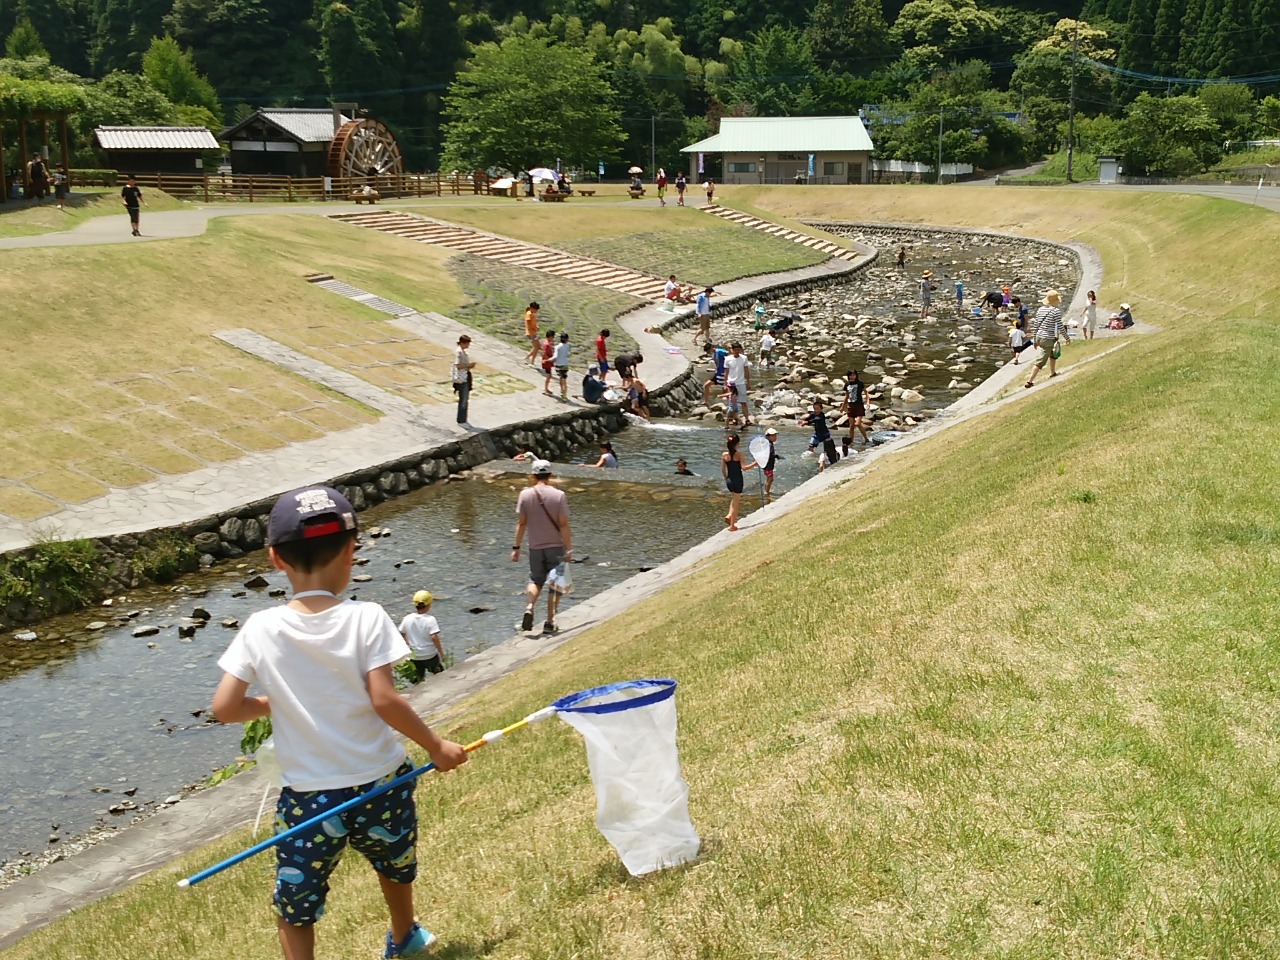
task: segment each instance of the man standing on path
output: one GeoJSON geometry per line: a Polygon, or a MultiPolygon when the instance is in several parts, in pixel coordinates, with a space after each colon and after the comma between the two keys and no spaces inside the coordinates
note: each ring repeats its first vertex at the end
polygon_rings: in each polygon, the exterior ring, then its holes
{"type": "Polygon", "coordinates": [[[925,270],[922,274],[919,283],[919,292],[921,303],[920,319],[927,318],[931,303],[931,298],[932,286],[931,282],[932,274],[930,270],[925,270]]]}
{"type": "Polygon", "coordinates": [[[477,365],[471,361],[466,351],[470,346],[471,338],[464,334],[458,339],[451,372],[453,389],[458,395],[456,423],[466,426],[468,419],[469,395],[473,385],[472,369],[477,365]]]}
{"type": "MultiPolygon", "coordinates": [[[[520,493],[516,508],[518,517],[511,560],[517,563],[526,529],[529,535],[529,553],[530,581],[526,588],[527,603],[521,623],[521,629],[526,632],[532,631],[536,604],[550,573],[563,562],[568,562],[572,553],[572,539],[566,493],[551,485],[552,467],[547,460],[535,460],[531,466],[533,484],[520,493]]],[[[543,634],[556,633],[555,619],[558,597],[554,590],[547,590],[547,617],[543,627],[543,634]]]]}
{"type": "Polygon", "coordinates": [[[1036,358],[1033,362],[1033,369],[1024,387],[1028,388],[1032,386],[1039,371],[1048,363],[1050,370],[1050,378],[1056,376],[1056,358],[1054,354],[1060,338],[1070,338],[1062,321],[1061,302],[1060,294],[1052,289],[1047,291],[1041,302],[1042,306],[1038,309],[1033,322],[1033,342],[1036,349],[1036,358]]]}
{"type": "Polygon", "coordinates": [[[137,185],[136,178],[129,176],[126,186],[122,188],[121,193],[122,201],[126,208],[131,222],[132,235],[136,237],[140,236],[140,205],[145,203],[140,189],[137,185]]]}
{"type": "Polygon", "coordinates": [[[539,336],[538,312],[541,306],[536,301],[530,303],[524,314],[525,337],[530,341],[530,350],[526,358],[526,362],[537,367],[539,362],[541,351],[539,336]]]}
{"type": "Polygon", "coordinates": [[[706,287],[702,293],[697,297],[695,308],[699,329],[692,339],[692,344],[697,344],[700,335],[705,343],[710,343],[711,325],[711,296],[714,292],[713,287],[706,287]]]}
{"type": "Polygon", "coordinates": [[[743,352],[742,344],[736,340],[730,344],[731,354],[726,358],[725,369],[726,383],[736,395],[737,402],[744,416],[743,427],[751,426],[748,396],[749,386],[749,359],[743,352]]]}

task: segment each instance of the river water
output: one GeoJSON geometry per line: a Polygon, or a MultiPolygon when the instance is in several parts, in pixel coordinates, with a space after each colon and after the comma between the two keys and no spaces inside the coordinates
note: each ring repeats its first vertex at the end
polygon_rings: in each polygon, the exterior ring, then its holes
{"type": "MultiPolygon", "coordinates": [[[[50,835],[67,837],[126,821],[236,759],[242,728],[212,724],[203,715],[219,677],[216,660],[235,633],[222,620],[243,621],[254,611],[282,600],[268,596],[288,584],[260,552],[169,587],[138,590],[103,607],[47,621],[35,628],[41,639],[26,643],[0,636],[0,843],[0,863],[50,850],[50,835]],[[178,624],[200,604],[213,618],[188,641],[178,637],[178,624]],[[268,578],[268,588],[248,589],[244,583],[257,572],[268,578]],[[161,628],[153,637],[132,636],[141,624],[161,628]],[[109,625],[96,633],[85,628],[96,619],[109,625]],[[117,815],[108,809],[120,803],[134,808],[117,815]]],[[[365,538],[354,573],[369,582],[353,583],[348,594],[382,603],[396,620],[411,610],[410,597],[419,588],[431,589],[445,647],[457,660],[512,636],[521,610],[526,567],[507,562],[520,477],[502,476],[437,484],[361,514],[362,528],[389,527],[390,537],[365,538]]],[[[717,423],[673,421],[629,428],[612,439],[621,465],[654,473],[653,483],[568,479],[577,557],[573,603],[671,558],[722,528],[726,497],[718,479],[725,432],[717,423]],[[705,489],[661,485],[661,474],[672,474],[677,456],[709,482],[705,489]]],[[[893,405],[896,412],[924,418],[964,392],[946,366],[954,356],[957,318],[918,321],[907,304],[914,282],[910,276],[879,268],[858,281],[807,296],[818,319],[790,344],[806,354],[753,378],[753,401],[760,402],[796,362],[840,377],[846,365],[862,364],[874,384],[882,368],[913,353],[938,368],[913,370],[901,381],[924,392],[924,403],[893,405]],[[856,339],[840,318],[844,311],[897,319],[897,337],[909,324],[918,340],[866,344],[856,339]],[[837,352],[820,362],[814,356],[824,347],[837,352]],[[884,359],[866,364],[868,350],[876,350],[884,359]]],[[[774,492],[784,493],[814,474],[817,462],[804,454],[808,432],[779,418],[781,460],[774,492]]],[[[1006,358],[1002,326],[987,318],[963,318],[977,334],[965,380],[976,384],[1006,358]]],[[[971,273],[1006,250],[985,249],[982,257],[956,250],[922,246],[913,251],[913,265],[975,280],[971,273]]],[[[717,322],[716,338],[726,334],[748,341],[749,322],[742,315],[717,322]]],[[[808,395],[831,389],[807,381],[784,385],[808,395]]],[[[749,484],[742,506],[747,513],[761,502],[749,484]]],[[[580,450],[573,460],[592,464],[598,450],[580,450]]]]}

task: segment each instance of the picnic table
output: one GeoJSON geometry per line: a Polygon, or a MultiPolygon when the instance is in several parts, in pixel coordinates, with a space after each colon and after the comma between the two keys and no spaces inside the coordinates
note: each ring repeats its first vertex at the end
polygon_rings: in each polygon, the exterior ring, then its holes
{"type": "Polygon", "coordinates": [[[640,189],[629,189],[628,191],[630,198],[637,199],[643,196],[646,191],[642,188],[640,189]]]}
{"type": "Polygon", "coordinates": [[[373,204],[380,199],[380,195],[377,191],[367,192],[356,190],[351,193],[349,199],[358,204],[367,202],[373,204]]]}
{"type": "Polygon", "coordinates": [[[587,197],[593,197],[596,193],[595,189],[590,190],[584,189],[577,189],[576,192],[582,196],[587,197]]]}
{"type": "Polygon", "coordinates": [[[540,199],[545,202],[562,202],[568,198],[569,194],[554,192],[545,192],[539,195],[540,199]]]}

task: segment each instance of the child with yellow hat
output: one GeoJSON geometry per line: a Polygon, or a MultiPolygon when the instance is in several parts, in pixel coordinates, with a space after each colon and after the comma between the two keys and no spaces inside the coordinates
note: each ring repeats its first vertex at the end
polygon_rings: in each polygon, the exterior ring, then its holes
{"type": "Polygon", "coordinates": [[[444,655],[437,619],[429,613],[433,600],[433,595],[424,589],[416,592],[413,597],[415,612],[405,616],[399,626],[399,631],[409,645],[411,652],[411,661],[415,674],[413,683],[420,683],[427,672],[434,674],[444,671],[444,655]]]}

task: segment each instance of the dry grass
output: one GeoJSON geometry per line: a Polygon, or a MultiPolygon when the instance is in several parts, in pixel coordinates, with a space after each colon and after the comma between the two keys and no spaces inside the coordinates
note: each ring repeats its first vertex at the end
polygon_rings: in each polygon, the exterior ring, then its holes
{"type": "MultiPolygon", "coordinates": [[[[904,451],[863,478],[746,537],[700,572],[464,703],[445,728],[466,740],[584,686],[636,676],[678,677],[682,760],[705,853],[695,866],[630,880],[592,826],[593,803],[580,742],[567,729],[546,724],[486,750],[464,769],[421,787],[419,913],[442,937],[441,957],[622,958],[1257,958],[1275,957],[1280,919],[1280,836],[1275,829],[1276,615],[1280,602],[1274,459],[1280,389],[1269,369],[1280,345],[1275,325],[1233,290],[1275,302],[1280,280],[1260,280],[1234,248],[1274,249],[1280,219],[1224,204],[1084,195],[1069,212],[1083,236],[1108,223],[1108,272],[1121,269],[1135,305],[1169,276],[1181,276],[1149,310],[1165,331],[1079,368],[1077,376],[904,451]],[[1181,238],[1189,232],[1223,256],[1211,285],[1181,238]]],[[[267,862],[252,862],[182,895],[173,880],[240,847],[240,834],[22,941],[5,958],[237,956],[255,960],[276,956],[267,862]]],[[[322,956],[373,956],[386,924],[370,871],[351,856],[340,871],[320,933],[322,956]]],[[[979,223],[991,193],[916,191],[854,191],[861,217],[886,216],[876,204],[896,202],[900,212],[979,223]]],[[[756,200],[791,204],[797,190],[756,200]]]]}
{"type": "Polygon", "coordinates": [[[213,332],[241,325],[416,399],[446,401],[447,387],[431,392],[448,374],[448,362],[439,344],[405,344],[405,335],[370,310],[305,283],[306,272],[323,271],[423,309],[454,310],[462,300],[439,251],[344,227],[318,217],[257,217],[214,221],[206,236],[136,247],[116,245],[8,252],[0,292],[6,303],[4,332],[10,358],[0,373],[0,512],[26,519],[127,486],[371,422],[370,411],[216,341],[213,332]]]}

